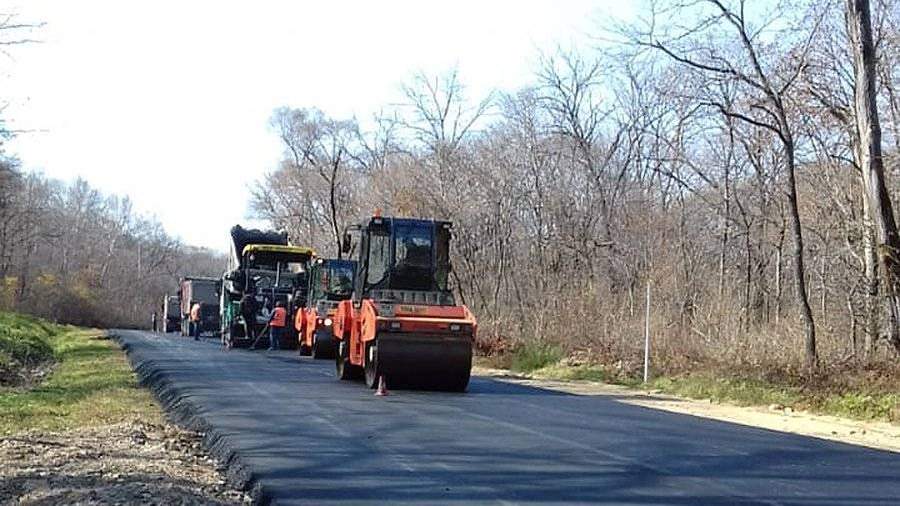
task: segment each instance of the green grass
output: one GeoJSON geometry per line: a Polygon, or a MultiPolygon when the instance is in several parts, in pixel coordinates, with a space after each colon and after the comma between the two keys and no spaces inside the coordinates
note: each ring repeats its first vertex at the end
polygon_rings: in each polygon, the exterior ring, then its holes
{"type": "Polygon", "coordinates": [[[536,378],[561,380],[570,381],[592,381],[621,384],[623,380],[610,373],[607,369],[598,366],[586,365],[570,366],[556,362],[532,371],[532,376],[536,378]]]}
{"type": "Polygon", "coordinates": [[[538,342],[531,342],[520,345],[513,353],[510,365],[510,369],[517,372],[529,373],[560,361],[564,356],[563,352],[559,347],[549,344],[538,342]]]}
{"type": "Polygon", "coordinates": [[[0,312],[0,385],[8,385],[16,382],[20,370],[30,368],[49,362],[53,359],[53,350],[47,339],[59,332],[59,327],[40,319],[7,312],[0,312]]]}
{"type": "Polygon", "coordinates": [[[897,412],[900,408],[900,394],[879,392],[869,393],[852,392],[841,394],[834,394],[827,396],[818,402],[819,409],[823,412],[840,416],[868,420],[891,420],[895,422],[900,422],[896,417],[897,412]]]}
{"type": "Polygon", "coordinates": [[[715,402],[724,402],[744,406],[756,406],[777,404],[783,406],[796,406],[803,403],[804,399],[798,387],[782,387],[752,379],[724,377],[702,374],[696,374],[672,378],[664,377],[651,380],[648,385],[643,386],[667,393],[695,399],[710,399],[715,402]]]}
{"type": "Polygon", "coordinates": [[[879,388],[858,387],[858,391],[839,392],[827,387],[785,385],[753,379],[734,377],[716,377],[711,374],[695,374],[674,378],[659,378],[651,381],[649,387],[663,392],[696,399],[705,399],[744,406],[760,406],[777,405],[807,410],[816,413],[862,420],[891,421],[896,415],[897,409],[900,405],[900,393],[885,391],[879,388]]]}
{"type": "MultiPolygon", "coordinates": [[[[765,406],[776,405],[806,410],[816,413],[862,420],[897,421],[900,410],[900,392],[882,387],[858,386],[850,391],[838,391],[833,386],[784,384],[741,376],[736,373],[721,373],[707,372],[682,375],[675,377],[658,377],[645,384],[638,378],[617,376],[601,366],[591,365],[568,366],[557,360],[526,372],[533,378],[568,381],[596,381],[652,390],[692,399],[709,399],[714,402],[746,406],[765,406]]],[[[540,362],[536,360],[528,363],[540,362]]]]}
{"type": "MultiPolygon", "coordinates": [[[[7,389],[0,392],[0,433],[8,434],[30,429],[57,431],[78,427],[99,425],[137,418],[152,421],[161,421],[161,412],[148,391],[140,388],[123,352],[100,331],[54,325],[38,321],[31,331],[38,332],[37,327],[44,327],[44,332],[19,336],[26,340],[41,339],[52,349],[52,355],[58,363],[51,375],[33,389],[7,389]]],[[[20,318],[1,313],[3,318],[20,318]]]]}

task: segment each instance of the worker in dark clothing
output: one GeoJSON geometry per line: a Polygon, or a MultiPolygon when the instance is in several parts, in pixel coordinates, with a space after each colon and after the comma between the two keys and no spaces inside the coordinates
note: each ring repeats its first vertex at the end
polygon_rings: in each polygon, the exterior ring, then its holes
{"type": "Polygon", "coordinates": [[[153,310],[151,318],[152,324],[152,328],[153,332],[157,332],[158,330],[158,319],[157,312],[153,310]]]}
{"type": "Polygon", "coordinates": [[[282,301],[277,301],[270,317],[269,322],[269,327],[270,331],[269,335],[270,339],[270,343],[269,350],[278,350],[280,346],[280,340],[287,322],[287,312],[282,301]]]}
{"type": "Polygon", "coordinates": [[[257,309],[255,298],[249,294],[245,294],[240,301],[240,310],[242,318],[244,321],[245,333],[244,335],[248,338],[256,338],[251,334],[252,326],[255,322],[255,317],[257,309]]]}

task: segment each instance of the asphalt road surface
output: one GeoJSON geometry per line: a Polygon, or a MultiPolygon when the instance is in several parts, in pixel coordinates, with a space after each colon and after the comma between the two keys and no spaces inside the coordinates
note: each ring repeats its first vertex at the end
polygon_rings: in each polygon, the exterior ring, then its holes
{"type": "Polygon", "coordinates": [[[849,505],[900,504],[900,455],[892,453],[633,406],[605,397],[574,395],[474,377],[466,394],[394,391],[388,397],[376,397],[360,383],[337,381],[332,361],[316,361],[289,351],[226,351],[211,340],[199,343],[185,338],[124,330],[119,334],[137,360],[151,360],[160,373],[179,386],[204,419],[224,434],[276,504],[448,504],[669,504],[727,505],[748,504],[849,505]]]}

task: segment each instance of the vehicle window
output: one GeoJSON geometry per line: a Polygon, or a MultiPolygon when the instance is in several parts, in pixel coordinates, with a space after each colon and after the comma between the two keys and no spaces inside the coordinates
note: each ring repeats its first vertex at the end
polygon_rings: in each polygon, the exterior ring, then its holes
{"type": "Polygon", "coordinates": [[[396,226],[395,231],[395,261],[391,275],[391,288],[402,290],[432,290],[434,285],[433,252],[433,227],[429,225],[411,225],[396,226]]]}
{"type": "Polygon", "coordinates": [[[432,263],[432,231],[430,227],[397,227],[395,235],[396,239],[395,249],[396,253],[396,263],[397,267],[407,267],[430,268],[432,263]]]}
{"type": "Polygon", "coordinates": [[[387,235],[382,235],[372,234],[370,240],[369,249],[368,270],[366,282],[369,286],[377,285],[383,281],[387,275],[390,264],[390,237],[387,235]]]}
{"type": "Polygon", "coordinates": [[[348,266],[332,266],[329,273],[326,284],[328,292],[333,295],[346,296],[352,292],[352,287],[353,269],[348,266]]]}

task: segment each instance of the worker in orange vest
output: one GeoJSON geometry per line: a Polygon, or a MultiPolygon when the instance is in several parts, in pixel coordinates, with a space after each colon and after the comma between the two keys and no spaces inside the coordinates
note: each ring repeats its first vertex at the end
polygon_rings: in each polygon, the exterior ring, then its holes
{"type": "Polygon", "coordinates": [[[279,350],[280,340],[287,322],[287,312],[282,301],[276,301],[274,309],[270,317],[269,323],[270,333],[269,332],[270,341],[269,350],[279,350]]]}
{"type": "Polygon", "coordinates": [[[199,340],[200,331],[201,309],[201,303],[198,302],[193,305],[190,312],[190,332],[194,339],[195,340],[199,340]]]}

